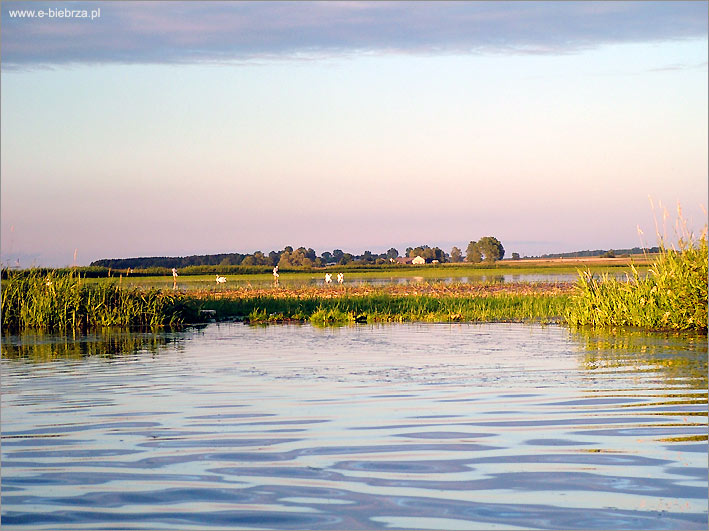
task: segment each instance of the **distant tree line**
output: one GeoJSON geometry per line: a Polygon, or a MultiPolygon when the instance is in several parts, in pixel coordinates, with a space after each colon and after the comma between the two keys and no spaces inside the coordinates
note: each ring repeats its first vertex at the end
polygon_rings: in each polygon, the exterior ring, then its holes
{"type": "Polygon", "coordinates": [[[270,252],[266,254],[260,251],[248,254],[236,253],[227,253],[207,255],[195,255],[180,257],[148,257],[113,259],[102,259],[92,262],[90,266],[103,267],[109,267],[115,269],[127,269],[170,268],[174,267],[180,269],[199,266],[264,266],[284,268],[322,267],[328,265],[345,265],[353,263],[368,264],[389,263],[389,257],[398,257],[398,250],[392,248],[387,253],[377,254],[366,251],[361,255],[346,253],[339,249],[323,252],[319,257],[312,248],[285,246],[283,250],[270,252]]]}
{"type": "MultiPolygon", "coordinates": [[[[138,269],[142,270],[158,268],[195,268],[199,266],[265,266],[272,267],[278,265],[280,269],[321,267],[331,265],[349,265],[358,266],[390,264],[400,257],[399,251],[393,247],[383,253],[377,254],[367,250],[360,255],[344,252],[339,249],[323,252],[320,256],[311,248],[286,246],[281,251],[271,251],[267,254],[257,250],[251,254],[233,253],[226,253],[206,255],[195,255],[180,257],[145,257],[97,260],[91,263],[91,267],[108,268],[117,270],[138,269]]],[[[472,263],[491,262],[502,259],[505,251],[501,243],[496,238],[488,236],[476,241],[471,241],[467,248],[467,256],[464,256],[459,248],[453,246],[450,255],[438,247],[426,245],[406,248],[405,256],[411,258],[421,256],[428,263],[439,263],[468,261],[472,263]]]]}
{"type": "Polygon", "coordinates": [[[542,259],[563,258],[601,257],[618,257],[626,255],[640,254],[647,253],[651,254],[660,252],[660,247],[654,247],[648,248],[632,247],[634,248],[603,250],[599,249],[595,250],[587,250],[564,253],[559,253],[545,254],[537,256],[525,256],[525,258],[538,258],[542,259]]]}

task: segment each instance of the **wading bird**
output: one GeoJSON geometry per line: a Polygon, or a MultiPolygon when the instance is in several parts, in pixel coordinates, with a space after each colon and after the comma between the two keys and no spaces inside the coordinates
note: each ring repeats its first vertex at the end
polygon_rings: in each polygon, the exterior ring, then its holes
{"type": "Polygon", "coordinates": [[[216,275],[216,282],[219,284],[226,283],[226,278],[223,276],[216,275]]]}

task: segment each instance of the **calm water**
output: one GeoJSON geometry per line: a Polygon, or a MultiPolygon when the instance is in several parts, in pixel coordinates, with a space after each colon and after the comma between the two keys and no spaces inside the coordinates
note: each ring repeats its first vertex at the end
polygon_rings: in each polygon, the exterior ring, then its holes
{"type": "MultiPolygon", "coordinates": [[[[351,274],[346,277],[349,284],[360,284],[383,285],[396,284],[414,284],[423,282],[434,283],[440,282],[448,284],[457,283],[495,283],[518,282],[577,282],[580,276],[576,273],[560,273],[546,274],[536,273],[534,274],[497,274],[456,277],[424,277],[418,276],[379,278],[358,277],[354,274],[351,274]]],[[[312,285],[317,285],[324,284],[324,278],[317,277],[308,281],[312,285]]],[[[619,279],[622,276],[616,275],[619,279]]],[[[622,278],[625,278],[624,273],[622,278]]]]}
{"type": "Polygon", "coordinates": [[[256,327],[233,323],[173,334],[118,334],[67,339],[51,336],[3,337],[2,388],[2,529],[215,529],[254,528],[283,529],[701,529],[707,527],[707,342],[705,337],[626,334],[571,333],[567,328],[508,324],[468,325],[396,325],[318,329],[308,325],[256,327]]]}

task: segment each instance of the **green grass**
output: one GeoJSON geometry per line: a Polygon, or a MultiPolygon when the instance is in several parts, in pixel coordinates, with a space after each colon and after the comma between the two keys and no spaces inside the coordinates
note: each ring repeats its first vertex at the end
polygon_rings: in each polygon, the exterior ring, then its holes
{"type": "Polygon", "coordinates": [[[567,322],[573,326],[612,327],[636,327],[655,330],[695,330],[707,332],[707,273],[707,238],[706,229],[698,240],[686,239],[680,240],[679,249],[668,249],[663,247],[659,256],[650,267],[647,275],[642,278],[634,267],[626,281],[614,280],[603,274],[598,278],[587,272],[582,273],[578,284],[579,292],[572,300],[566,315],[567,322]]]}
{"type": "Polygon", "coordinates": [[[2,326],[4,331],[17,331],[27,329],[51,331],[82,330],[109,326],[135,327],[178,326],[184,323],[197,320],[197,311],[191,301],[183,296],[158,290],[123,289],[115,283],[88,284],[78,275],[39,272],[28,270],[19,272],[11,272],[2,284],[2,326]]]}
{"type": "Polygon", "coordinates": [[[493,296],[473,297],[429,296],[416,295],[397,296],[373,293],[365,296],[319,297],[302,298],[246,297],[237,299],[217,298],[203,298],[198,301],[200,309],[215,310],[218,317],[237,316],[253,322],[276,322],[292,320],[307,320],[315,324],[336,324],[360,322],[408,322],[495,321],[530,321],[551,322],[558,321],[564,313],[569,297],[564,295],[520,295],[502,294],[493,296]]]}

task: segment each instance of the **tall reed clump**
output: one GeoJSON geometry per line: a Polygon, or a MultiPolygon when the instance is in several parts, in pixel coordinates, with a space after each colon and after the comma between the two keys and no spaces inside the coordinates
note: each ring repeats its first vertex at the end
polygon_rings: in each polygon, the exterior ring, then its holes
{"type": "Polygon", "coordinates": [[[41,273],[30,270],[10,273],[2,283],[2,330],[16,331],[26,329],[34,329],[50,331],[81,330],[111,326],[134,327],[178,326],[184,323],[196,320],[196,310],[190,302],[182,296],[157,290],[122,289],[117,284],[85,284],[77,274],[41,273]]]}
{"type": "Polygon", "coordinates": [[[597,279],[587,272],[580,274],[577,294],[573,296],[566,316],[567,321],[571,326],[588,325],[595,327],[637,327],[656,330],[696,330],[706,333],[708,316],[707,311],[708,258],[707,231],[706,227],[698,239],[690,235],[680,238],[678,248],[668,248],[662,243],[659,256],[651,266],[646,276],[642,279],[635,268],[631,266],[631,273],[625,281],[610,279],[606,274],[597,279]]]}

